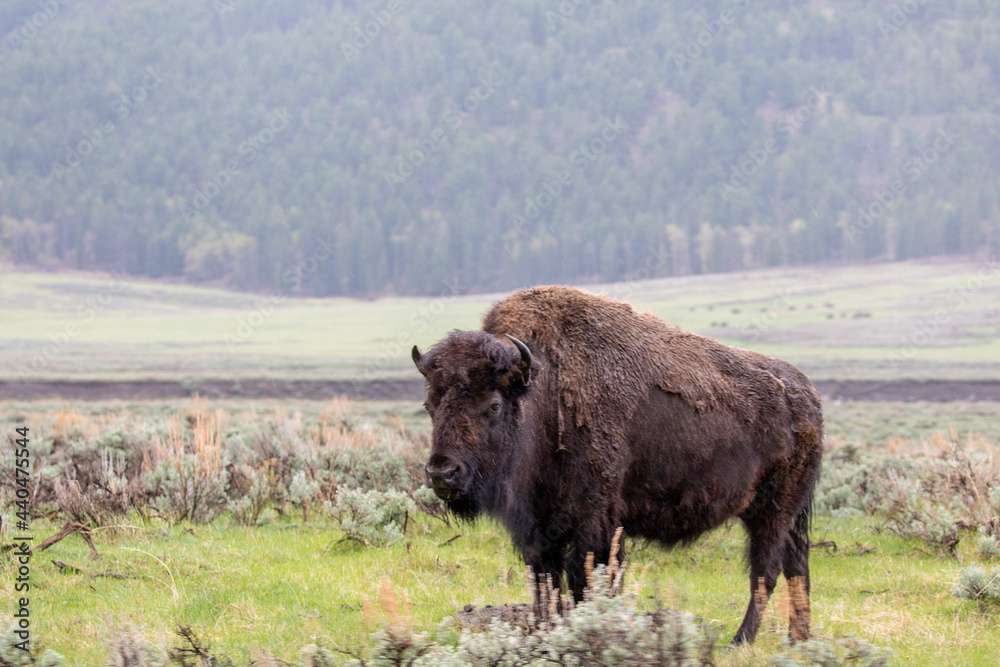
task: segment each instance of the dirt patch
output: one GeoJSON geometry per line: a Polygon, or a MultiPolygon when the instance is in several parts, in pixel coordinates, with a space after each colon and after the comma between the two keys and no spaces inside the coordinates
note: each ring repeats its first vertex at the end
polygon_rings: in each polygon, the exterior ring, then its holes
{"type": "Polygon", "coordinates": [[[291,381],[259,379],[255,380],[209,380],[182,382],[174,381],[130,381],[112,382],[88,381],[0,382],[0,400],[64,399],[69,400],[155,400],[191,397],[196,394],[208,398],[242,398],[255,399],[272,398],[325,399],[341,396],[357,400],[422,400],[424,396],[424,383],[422,379],[373,381],[291,381]]]}
{"type": "Polygon", "coordinates": [[[939,402],[962,401],[1000,401],[1000,382],[994,381],[911,380],[898,381],[818,381],[813,383],[826,400],[877,401],[920,401],[939,402]]]}
{"type": "MultiPolygon", "coordinates": [[[[84,381],[0,382],[0,400],[35,400],[42,399],[87,400],[158,400],[190,397],[196,394],[206,398],[291,399],[320,400],[341,396],[357,400],[423,400],[425,391],[423,380],[326,381],[295,381],[256,379],[252,380],[152,381],[126,381],[118,382],[84,381]]],[[[875,401],[1000,401],[1000,381],[901,380],[897,381],[818,381],[814,383],[826,400],[875,401]]]]}

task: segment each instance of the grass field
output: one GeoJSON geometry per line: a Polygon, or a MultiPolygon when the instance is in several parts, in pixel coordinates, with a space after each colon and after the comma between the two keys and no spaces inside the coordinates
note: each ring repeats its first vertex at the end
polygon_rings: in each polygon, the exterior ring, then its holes
{"type": "MultiPolygon", "coordinates": [[[[490,521],[448,527],[432,518],[418,517],[403,544],[377,550],[338,542],[339,532],[322,520],[305,525],[289,522],[254,528],[226,525],[196,526],[128,525],[98,534],[99,559],[92,559],[84,542],[74,536],[51,548],[34,562],[36,636],[69,659],[71,665],[102,665],[106,644],[115,627],[140,627],[159,644],[176,645],[177,623],[190,624],[215,652],[231,656],[239,666],[265,654],[293,662],[299,649],[314,642],[344,650],[363,651],[369,635],[389,620],[377,601],[383,580],[389,581],[410,602],[404,608],[414,628],[431,632],[442,618],[469,604],[482,605],[529,601],[523,568],[502,529],[490,521]],[[55,560],[89,571],[127,575],[127,580],[59,570],[55,560]]],[[[814,630],[825,637],[852,633],[893,649],[900,665],[996,665],[1000,637],[995,610],[980,611],[974,603],[952,597],[951,588],[958,578],[959,561],[928,554],[919,542],[873,533],[873,520],[818,520],[813,540],[837,543],[838,551],[815,549],[812,557],[814,630]]],[[[717,531],[685,550],[666,551],[650,545],[633,551],[629,559],[633,582],[643,568],[645,608],[664,606],[689,611],[722,626],[725,642],[736,631],[750,594],[742,568],[743,530],[734,526],[717,531]]],[[[781,613],[780,588],[754,651],[723,657],[723,664],[763,664],[789,629],[781,613]]],[[[58,529],[54,524],[36,522],[39,536],[58,529]]],[[[960,557],[967,563],[978,558],[964,550],[960,557]]]]}
{"type": "MultiPolygon", "coordinates": [[[[66,656],[68,665],[104,665],[108,641],[131,626],[162,647],[175,646],[177,624],[190,624],[214,649],[240,664],[270,665],[272,658],[299,664],[298,649],[314,642],[349,651],[364,651],[370,635],[388,620],[379,591],[387,581],[398,592],[411,627],[430,633],[441,619],[464,606],[528,601],[524,571],[503,530],[491,521],[448,525],[422,514],[412,518],[402,544],[367,549],[343,540],[336,521],[317,512],[305,523],[295,511],[251,527],[239,524],[227,512],[206,525],[131,513],[93,526],[96,559],[77,534],[36,555],[32,565],[34,637],[66,656]]],[[[88,275],[0,272],[0,380],[33,379],[84,380],[250,378],[345,380],[414,377],[408,351],[413,342],[425,348],[454,328],[476,328],[483,313],[501,294],[415,299],[280,299],[213,289],[88,275]]],[[[791,360],[815,379],[1000,379],[1000,272],[994,263],[949,259],[855,266],[809,267],[592,286],[691,330],[791,360]]],[[[992,665],[1000,663],[1000,608],[951,596],[961,568],[974,563],[992,566],[977,550],[974,530],[963,530],[955,553],[884,531],[884,516],[863,514],[846,518],[816,517],[812,541],[832,545],[812,550],[814,630],[824,638],[853,633],[894,650],[897,665],[992,665]]],[[[640,588],[644,607],[666,606],[690,611],[723,628],[722,641],[728,641],[742,617],[749,593],[742,568],[743,530],[732,524],[679,551],[629,543],[629,583],[640,588]]],[[[929,442],[936,432],[982,433],[981,442],[1000,444],[1000,404],[968,401],[948,403],[828,403],[824,408],[829,446],[856,445],[871,451],[934,451],[929,442]]],[[[0,425],[27,424],[52,466],[35,472],[67,480],[66,456],[88,447],[97,452],[108,432],[143,432],[155,444],[171,415],[191,415],[192,401],[0,402],[0,425]],[[86,424],[70,439],[64,434],[73,423],[86,424]]],[[[417,402],[330,403],[326,401],[220,400],[196,409],[223,412],[234,439],[265,418],[300,425],[299,439],[311,439],[310,425],[332,419],[361,434],[385,429],[424,447],[429,421],[417,402]]],[[[753,650],[718,652],[721,665],[764,665],[786,633],[780,593],[770,606],[762,634],[753,650]]],[[[66,511],[35,519],[31,530],[37,541],[57,532],[66,522],[66,511]]],[[[14,591],[0,585],[0,607],[14,608],[14,591]]],[[[12,561],[0,557],[0,580],[11,581],[12,561]]],[[[9,525],[0,532],[0,544],[10,541],[9,525]]]]}
{"type": "MultiPolygon", "coordinates": [[[[5,272],[0,274],[0,304],[6,316],[0,324],[0,379],[56,379],[219,378],[348,379],[413,376],[407,352],[414,342],[425,348],[453,328],[477,328],[483,312],[502,295],[446,295],[436,298],[385,298],[370,300],[283,298],[275,302],[270,297],[213,289],[84,274],[5,272]]],[[[1000,378],[1000,267],[992,261],[944,259],[865,265],[783,268],[740,273],[659,279],[588,287],[628,301],[682,327],[793,361],[815,379],[1000,378]]]]}
{"type": "MultiPolygon", "coordinates": [[[[352,652],[366,651],[369,635],[389,620],[379,593],[387,581],[397,593],[408,623],[418,631],[432,632],[440,620],[467,605],[502,604],[529,600],[522,564],[501,527],[491,521],[449,525],[424,514],[411,519],[404,543],[371,549],[344,541],[335,521],[314,513],[307,523],[295,512],[247,528],[224,515],[205,525],[128,515],[94,529],[95,559],[80,536],[72,535],[34,557],[32,569],[34,636],[66,657],[68,665],[103,665],[109,639],[127,628],[136,628],[161,647],[177,646],[176,626],[187,623],[220,655],[229,655],[237,665],[274,658],[296,663],[301,647],[316,643],[352,652]]],[[[975,550],[975,531],[963,531],[954,557],[923,542],[878,531],[885,519],[878,516],[816,518],[811,539],[826,546],[812,550],[814,630],[823,638],[854,634],[894,650],[897,665],[994,665],[1000,657],[1000,608],[955,598],[950,594],[962,566],[989,562],[975,550]]],[[[233,429],[269,413],[302,425],[330,419],[350,422],[355,429],[385,428],[411,437],[426,431],[427,419],[413,402],[376,403],[248,401],[83,404],[71,407],[41,403],[4,404],[5,427],[29,423],[39,443],[63,441],[73,421],[92,439],[129,423],[133,429],[193,410],[224,410],[233,429]]],[[[722,641],[728,641],[741,619],[749,595],[742,567],[743,530],[735,523],[704,537],[690,548],[668,551],[651,544],[629,542],[629,585],[640,586],[644,608],[669,607],[689,611],[722,628],[722,641]]],[[[976,403],[905,405],[853,403],[827,406],[828,440],[882,450],[887,445],[879,438],[904,434],[913,441],[929,440],[936,431],[995,427],[988,414],[996,405],[976,403]]],[[[780,586],[754,649],[717,653],[721,665],[765,665],[787,631],[780,586]]],[[[38,518],[31,528],[38,541],[58,531],[64,518],[38,518]]],[[[0,559],[0,578],[12,581],[12,562],[0,559]]],[[[2,607],[13,608],[13,590],[4,585],[2,607]]]]}

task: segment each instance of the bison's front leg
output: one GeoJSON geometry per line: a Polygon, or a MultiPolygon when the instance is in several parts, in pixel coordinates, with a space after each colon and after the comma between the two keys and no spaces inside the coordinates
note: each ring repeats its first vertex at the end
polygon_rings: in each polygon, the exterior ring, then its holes
{"type": "Polygon", "coordinates": [[[569,540],[568,531],[569,525],[567,520],[558,520],[547,521],[545,527],[540,527],[530,540],[528,545],[522,550],[525,562],[535,579],[533,609],[536,620],[542,621],[548,618],[551,604],[553,600],[558,604],[558,597],[562,582],[562,577],[566,564],[566,553],[569,540]]]}
{"type": "Polygon", "coordinates": [[[618,543],[613,546],[617,522],[608,520],[598,522],[582,527],[574,537],[572,558],[567,569],[568,583],[577,602],[583,600],[584,590],[592,584],[588,579],[587,566],[588,556],[593,554],[593,565],[609,564],[613,549],[616,555],[616,567],[625,561],[623,539],[619,539],[618,543]]]}

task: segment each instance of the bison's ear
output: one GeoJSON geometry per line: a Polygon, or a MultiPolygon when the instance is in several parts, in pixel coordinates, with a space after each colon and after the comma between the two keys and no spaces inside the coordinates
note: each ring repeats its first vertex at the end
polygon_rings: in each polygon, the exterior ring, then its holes
{"type": "Polygon", "coordinates": [[[411,357],[413,361],[422,374],[424,374],[420,367],[420,362],[422,355],[419,350],[417,345],[414,345],[411,351],[411,357]]]}
{"type": "Polygon", "coordinates": [[[526,387],[530,385],[531,377],[531,370],[533,358],[531,353],[527,346],[520,340],[508,334],[504,335],[516,346],[519,351],[521,356],[520,360],[503,375],[502,382],[505,386],[514,383],[518,383],[526,387]]]}

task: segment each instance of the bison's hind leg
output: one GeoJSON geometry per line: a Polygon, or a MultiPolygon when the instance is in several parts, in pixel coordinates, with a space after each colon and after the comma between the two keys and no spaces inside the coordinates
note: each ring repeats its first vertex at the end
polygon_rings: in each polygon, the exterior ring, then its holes
{"type": "Polygon", "coordinates": [[[809,597],[810,593],[809,564],[809,530],[810,508],[807,506],[800,511],[786,541],[782,561],[783,572],[789,586],[789,631],[792,639],[798,641],[809,639],[810,611],[809,597]]]}
{"type": "Polygon", "coordinates": [[[752,643],[758,631],[766,605],[776,585],[778,574],[783,573],[788,583],[790,596],[789,615],[789,634],[793,640],[804,640],[809,638],[810,607],[809,602],[810,587],[808,558],[810,508],[808,502],[792,517],[778,509],[776,501],[769,510],[765,509],[741,517],[748,532],[748,556],[751,598],[744,619],[733,640],[733,644],[752,643]]]}
{"type": "Polygon", "coordinates": [[[784,547],[789,531],[786,523],[779,521],[772,515],[763,517],[759,515],[742,517],[748,536],[747,560],[749,565],[750,599],[744,618],[732,642],[734,644],[752,643],[758,631],[768,601],[776,585],[778,576],[783,568],[783,557],[784,547]]]}

